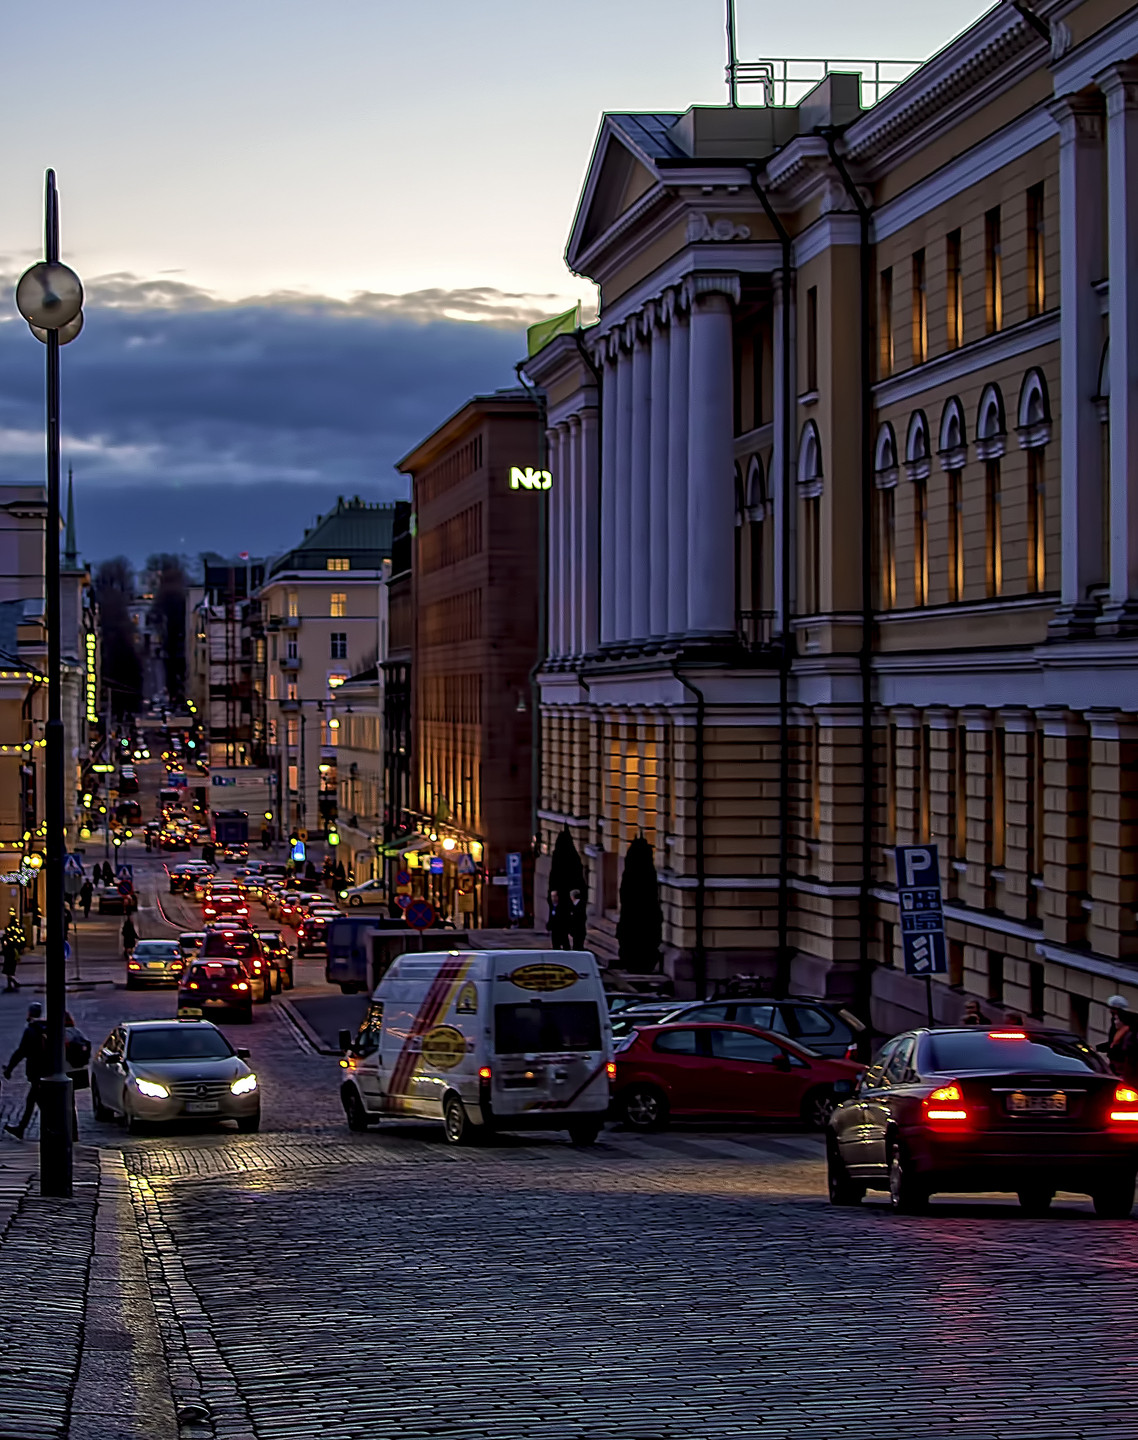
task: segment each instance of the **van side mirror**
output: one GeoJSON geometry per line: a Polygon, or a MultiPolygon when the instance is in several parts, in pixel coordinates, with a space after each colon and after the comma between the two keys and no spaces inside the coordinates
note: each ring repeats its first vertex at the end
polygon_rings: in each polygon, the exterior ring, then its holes
{"type": "Polygon", "coordinates": [[[352,1032],[346,1028],[338,1031],[338,1046],[341,1053],[345,1053],[352,1048],[352,1032]]]}
{"type": "Polygon", "coordinates": [[[248,1060],[251,1056],[251,1051],[247,1048],[238,1048],[236,1053],[238,1058],[242,1060],[248,1060]]]}

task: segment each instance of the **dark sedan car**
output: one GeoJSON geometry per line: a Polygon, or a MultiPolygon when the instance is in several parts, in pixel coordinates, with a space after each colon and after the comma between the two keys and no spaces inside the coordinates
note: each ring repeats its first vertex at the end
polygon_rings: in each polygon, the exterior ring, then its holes
{"type": "Polygon", "coordinates": [[[912,1213],[922,1210],[933,1192],[1011,1191],[1028,1214],[1045,1213],[1058,1189],[1090,1194],[1098,1215],[1123,1219],[1133,1208],[1138,1157],[1138,1092],[1112,1074],[1100,1055],[1070,1033],[1009,1028],[916,1030],[891,1039],[881,1050],[852,1097],[833,1111],[827,1134],[829,1199],[836,1205],[857,1205],[868,1189],[888,1190],[895,1210],[912,1213]]]}
{"type": "Polygon", "coordinates": [[[209,1010],[228,1010],[244,1023],[251,1023],[253,1018],[253,986],[249,973],[240,962],[232,960],[198,960],[185,972],[178,993],[178,1016],[183,1017],[201,1017],[209,1010]]]}

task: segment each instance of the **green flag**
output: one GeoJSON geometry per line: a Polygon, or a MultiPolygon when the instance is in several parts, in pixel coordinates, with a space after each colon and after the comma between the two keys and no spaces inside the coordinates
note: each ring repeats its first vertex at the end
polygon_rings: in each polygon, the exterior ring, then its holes
{"type": "Polygon", "coordinates": [[[580,301],[574,307],[560,315],[536,323],[527,329],[527,352],[529,357],[534,356],[560,334],[572,333],[580,325],[580,301]]]}

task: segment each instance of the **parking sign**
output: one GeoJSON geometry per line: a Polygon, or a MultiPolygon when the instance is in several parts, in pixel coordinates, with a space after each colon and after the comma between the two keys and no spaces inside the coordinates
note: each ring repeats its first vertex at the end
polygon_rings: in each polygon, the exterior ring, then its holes
{"type": "Polygon", "coordinates": [[[899,912],[905,970],[908,975],[927,975],[947,973],[947,956],[937,846],[929,844],[921,846],[896,846],[895,852],[899,912]]]}

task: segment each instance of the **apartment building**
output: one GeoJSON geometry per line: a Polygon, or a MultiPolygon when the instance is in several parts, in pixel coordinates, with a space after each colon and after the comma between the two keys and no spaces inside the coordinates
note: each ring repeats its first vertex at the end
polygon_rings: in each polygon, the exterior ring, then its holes
{"type": "Polygon", "coordinates": [[[265,577],[266,561],[246,554],[227,557],[210,551],[200,555],[201,585],[195,588],[195,602],[188,627],[187,692],[208,727],[208,756],[211,766],[229,767],[266,764],[266,641],[256,594],[265,577]]]}
{"type": "Polygon", "coordinates": [[[601,287],[599,324],[548,344],[525,369],[547,391],[553,483],[549,566],[550,646],[541,681],[543,848],[568,824],[588,862],[596,944],[610,936],[621,857],[636,832],[651,840],[662,883],[669,969],[694,990],[737,970],[768,973],[776,985],[853,1000],[890,1025],[923,1013],[922,992],[901,974],[891,848],[897,842],[937,842],[945,869],[950,969],[937,990],[938,1014],[955,1019],[966,997],[1099,1034],[1107,993],[1138,994],[1136,727],[1134,605],[1138,597],[1133,322],[1138,8],[1114,0],[1042,0],[1035,8],[1046,38],[1011,6],[997,6],[891,90],[835,70],[804,95],[768,94],[776,103],[604,118],[569,241],[568,264],[601,287]]]}
{"type": "Polygon", "coordinates": [[[505,887],[492,882],[505,874],[507,853],[532,853],[533,706],[531,674],[538,658],[539,520],[545,491],[520,486],[516,476],[541,467],[539,409],[530,392],[517,388],[474,397],[401,461],[397,467],[411,478],[416,530],[411,578],[413,629],[412,751],[418,837],[405,843],[415,891],[429,896],[444,914],[461,916],[468,925],[505,925],[508,920],[505,887]]]}
{"type": "Polygon", "coordinates": [[[350,676],[334,692],[329,723],[335,745],[338,806],[336,829],[339,836],[338,858],[357,882],[382,878],[385,815],[384,684],[389,638],[388,605],[392,560],[383,561],[383,580],[377,591],[377,655],[372,664],[350,676]]]}
{"type": "Polygon", "coordinates": [[[296,829],[312,838],[326,833],[337,809],[337,727],[331,726],[335,690],[352,676],[378,662],[380,589],[391,550],[394,506],[367,503],[357,498],[339,501],[306,532],[298,545],[270,565],[264,583],[255,593],[265,637],[266,740],[269,763],[277,770],[279,820],[286,833],[296,829]]]}
{"type": "Polygon", "coordinates": [[[413,802],[412,666],[414,639],[412,572],[414,549],[412,506],[408,500],[395,503],[391,564],[385,584],[388,629],[386,651],[380,665],[383,731],[383,830],[382,875],[390,893],[395,893],[395,879],[402,869],[401,845],[411,842],[417,833],[412,812],[418,808],[413,802]]]}

